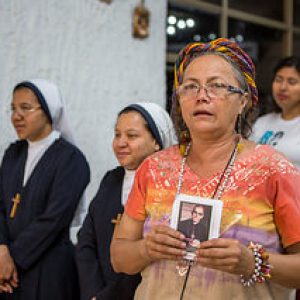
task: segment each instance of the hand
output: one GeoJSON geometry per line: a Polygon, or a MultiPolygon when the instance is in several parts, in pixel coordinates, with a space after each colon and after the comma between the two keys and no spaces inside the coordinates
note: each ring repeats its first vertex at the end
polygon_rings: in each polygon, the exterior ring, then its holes
{"type": "Polygon", "coordinates": [[[13,289],[14,288],[18,286],[18,276],[16,267],[12,258],[6,245],[0,245],[0,292],[7,292],[12,293],[13,289]]]}
{"type": "Polygon", "coordinates": [[[12,275],[11,279],[7,281],[1,281],[0,284],[0,293],[4,292],[9,293],[13,293],[13,288],[19,287],[18,286],[18,276],[16,268],[15,268],[12,275]]]}
{"type": "Polygon", "coordinates": [[[13,291],[13,289],[9,283],[3,282],[4,283],[0,283],[0,293],[4,293],[2,292],[8,293],[12,293],[13,291]]]}
{"type": "Polygon", "coordinates": [[[197,262],[204,267],[210,268],[230,273],[241,275],[241,274],[247,277],[250,277],[254,271],[255,267],[255,260],[252,251],[242,244],[237,240],[232,239],[218,238],[219,239],[214,239],[203,242],[201,242],[200,247],[196,252],[197,258],[197,262]]]}
{"type": "Polygon", "coordinates": [[[166,259],[175,260],[181,259],[186,253],[185,248],[186,250],[186,244],[184,241],[184,235],[166,225],[156,225],[151,228],[151,230],[145,238],[145,242],[146,252],[151,261],[162,259],[166,259]]]}

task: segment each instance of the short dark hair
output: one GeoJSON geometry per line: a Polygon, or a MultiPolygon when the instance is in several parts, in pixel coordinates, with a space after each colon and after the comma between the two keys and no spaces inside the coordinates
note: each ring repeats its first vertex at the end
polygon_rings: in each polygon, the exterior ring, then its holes
{"type": "Polygon", "coordinates": [[[295,68],[298,73],[300,74],[300,57],[296,56],[288,56],[290,57],[286,57],[278,61],[278,62],[274,68],[273,73],[274,77],[275,76],[277,72],[281,69],[285,67],[291,67],[295,68]]]}

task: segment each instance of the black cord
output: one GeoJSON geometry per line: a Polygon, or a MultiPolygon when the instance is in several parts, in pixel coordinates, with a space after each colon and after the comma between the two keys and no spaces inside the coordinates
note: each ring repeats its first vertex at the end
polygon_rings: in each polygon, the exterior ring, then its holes
{"type": "MultiPolygon", "coordinates": [[[[236,150],[237,144],[236,144],[226,165],[222,173],[219,181],[217,185],[213,194],[212,199],[214,198],[225,175],[227,168],[228,168],[231,161],[233,157],[236,150]]],[[[183,300],[184,292],[185,292],[187,283],[191,268],[193,262],[190,262],[189,260],[188,265],[189,263],[188,268],[185,278],[183,286],[181,291],[180,300],[183,300]]]]}
{"type": "Polygon", "coordinates": [[[222,173],[219,181],[212,196],[212,198],[213,200],[215,196],[225,175],[226,171],[227,170],[236,150],[237,144],[235,144],[235,146],[228,161],[227,162],[227,163],[222,173]]]}
{"type": "Polygon", "coordinates": [[[190,273],[192,262],[189,261],[188,264],[189,264],[187,272],[185,278],[181,293],[180,298],[180,300],[184,299],[183,298],[187,283],[188,278],[190,273]]]}

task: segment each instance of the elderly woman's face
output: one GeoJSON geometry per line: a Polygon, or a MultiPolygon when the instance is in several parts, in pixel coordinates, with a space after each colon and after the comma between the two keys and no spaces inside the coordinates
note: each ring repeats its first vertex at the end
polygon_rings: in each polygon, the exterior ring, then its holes
{"type": "Polygon", "coordinates": [[[240,88],[231,65],[226,60],[219,56],[213,55],[205,55],[194,59],[188,66],[184,72],[182,86],[178,89],[179,101],[183,118],[190,131],[192,137],[199,134],[206,135],[211,138],[215,137],[219,137],[227,133],[232,134],[238,114],[242,112],[243,108],[246,103],[246,99],[240,88]]]}
{"type": "Polygon", "coordinates": [[[159,146],[149,131],[146,127],[146,123],[143,117],[139,113],[134,111],[130,111],[122,114],[118,117],[117,122],[115,128],[115,134],[112,145],[116,157],[121,166],[127,169],[131,170],[135,170],[146,157],[154,152],[159,150],[159,146]]]}
{"type": "Polygon", "coordinates": [[[14,92],[12,101],[11,106],[12,111],[11,120],[17,134],[20,139],[27,139],[31,141],[37,141],[42,139],[46,137],[52,131],[52,127],[48,120],[39,103],[36,96],[30,89],[26,88],[19,88],[14,92]]]}

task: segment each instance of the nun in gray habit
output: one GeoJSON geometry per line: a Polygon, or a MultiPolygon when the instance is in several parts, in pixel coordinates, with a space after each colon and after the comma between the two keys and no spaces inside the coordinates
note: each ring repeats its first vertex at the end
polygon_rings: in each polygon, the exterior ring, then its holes
{"type": "Polygon", "coordinates": [[[153,103],[138,103],[127,106],[119,113],[115,127],[115,136],[113,140],[113,149],[120,164],[121,165],[107,172],[101,181],[99,189],[89,208],[89,210],[78,236],[78,244],[76,250],[82,300],[114,300],[118,299],[127,300],[133,299],[136,288],[140,281],[140,274],[132,275],[120,274],[114,273],[110,260],[110,245],[115,225],[123,212],[130,191],[133,183],[136,169],[143,159],[150,154],[173,145],[177,143],[173,124],[167,112],[157,104],[153,103]],[[137,147],[137,143],[142,139],[147,139],[148,143],[143,143],[144,147],[137,147]],[[148,150],[144,149],[146,144],[149,146],[148,150]],[[131,120],[139,120],[136,124],[131,120]],[[145,151],[142,155],[141,151],[145,151]]]}
{"type": "Polygon", "coordinates": [[[84,156],[74,144],[74,140],[66,116],[63,100],[57,86],[45,80],[38,79],[21,82],[14,88],[12,103],[12,123],[18,136],[19,140],[9,146],[4,155],[0,170],[0,292],[0,299],[25,300],[74,300],[79,299],[79,293],[77,273],[73,246],[69,238],[69,228],[76,211],[76,221],[78,221],[82,205],[81,200],[84,191],[90,179],[90,173],[88,164],[84,156]],[[79,210],[77,210],[79,202],[81,203],[79,210]]]}

